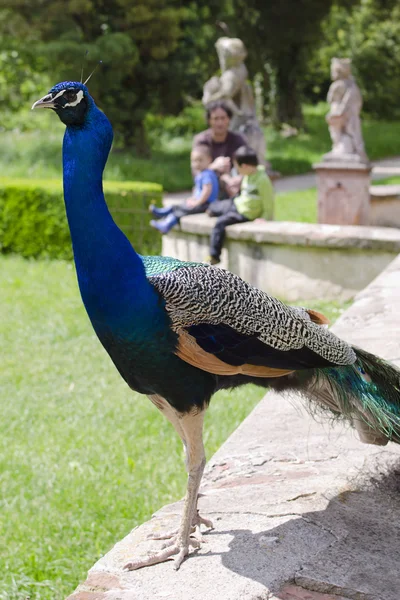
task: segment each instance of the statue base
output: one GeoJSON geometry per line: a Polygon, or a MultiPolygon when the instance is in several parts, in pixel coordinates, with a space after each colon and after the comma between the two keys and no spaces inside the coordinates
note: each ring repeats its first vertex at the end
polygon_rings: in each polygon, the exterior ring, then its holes
{"type": "Polygon", "coordinates": [[[371,165],[367,163],[355,162],[324,161],[313,166],[317,177],[318,199],[318,223],[345,225],[368,225],[370,218],[370,194],[369,190],[370,182],[371,165]]]}
{"type": "Polygon", "coordinates": [[[326,161],[337,163],[345,163],[345,164],[349,162],[359,164],[368,165],[369,163],[368,158],[365,154],[362,156],[353,153],[339,152],[332,151],[322,156],[322,163],[328,162],[326,161]]]}

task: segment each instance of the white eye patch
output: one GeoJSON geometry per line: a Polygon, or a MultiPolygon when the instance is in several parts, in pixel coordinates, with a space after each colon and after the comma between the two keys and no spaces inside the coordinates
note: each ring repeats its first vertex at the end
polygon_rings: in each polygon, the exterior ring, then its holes
{"type": "Polygon", "coordinates": [[[59,92],[52,98],[53,102],[58,98],[63,95],[66,91],[65,89],[64,89],[59,92]]]}
{"type": "MultiPolygon", "coordinates": [[[[73,101],[69,103],[64,104],[62,108],[71,107],[73,107],[80,103],[85,93],[81,90],[80,89],[77,93],[76,99],[73,101]]],[[[52,98],[53,102],[58,98],[63,95],[64,95],[67,90],[65,89],[63,90],[62,90],[58,93],[52,98]]]]}
{"type": "Polygon", "coordinates": [[[77,93],[77,97],[76,98],[73,102],[67,103],[65,104],[63,108],[69,107],[73,107],[80,103],[84,95],[84,92],[81,90],[80,89],[77,93]]]}

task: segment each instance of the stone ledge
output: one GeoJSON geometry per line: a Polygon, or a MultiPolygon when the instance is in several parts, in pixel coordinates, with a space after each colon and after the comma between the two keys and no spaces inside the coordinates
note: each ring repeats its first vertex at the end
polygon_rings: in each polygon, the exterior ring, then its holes
{"type": "MultiPolygon", "coordinates": [[[[191,555],[177,573],[170,562],[128,573],[122,571],[122,566],[128,559],[159,547],[160,543],[146,540],[147,533],[177,526],[183,503],[178,502],[160,509],[150,521],[138,527],[93,566],[87,579],[68,600],[399,600],[400,580],[399,567],[400,555],[400,499],[398,493],[400,465],[400,446],[391,443],[387,448],[361,445],[352,430],[339,423],[333,428],[325,421],[318,422],[300,410],[301,401],[294,397],[290,403],[274,393],[268,393],[260,403],[209,462],[202,487],[201,510],[215,520],[215,530],[205,534],[202,550],[191,555]]],[[[334,326],[335,332],[353,343],[400,363],[400,341],[399,337],[400,257],[357,297],[353,305],[334,326]]]]}
{"type": "MultiPolygon", "coordinates": [[[[226,238],[222,252],[220,266],[235,273],[253,285],[273,295],[291,302],[316,298],[322,299],[349,298],[362,289],[390,263],[400,251],[400,229],[381,227],[369,227],[283,222],[254,222],[229,226],[226,231],[226,238]]],[[[175,228],[162,239],[163,255],[177,258],[181,260],[204,262],[209,254],[209,239],[214,220],[205,215],[183,217],[180,228],[175,228]]]]}
{"type": "MultiPolygon", "coordinates": [[[[400,252],[400,230],[395,228],[360,226],[347,226],[290,222],[282,221],[260,222],[253,221],[248,223],[232,225],[227,228],[226,233],[227,239],[246,241],[260,243],[295,245],[314,247],[344,248],[348,249],[357,248],[400,252]]],[[[217,219],[202,215],[194,215],[182,218],[180,224],[180,231],[184,233],[209,235],[217,219]]]]}
{"type": "Polygon", "coordinates": [[[400,195],[400,185],[390,184],[385,185],[376,185],[370,186],[370,193],[371,197],[375,199],[386,198],[399,199],[400,195]]]}

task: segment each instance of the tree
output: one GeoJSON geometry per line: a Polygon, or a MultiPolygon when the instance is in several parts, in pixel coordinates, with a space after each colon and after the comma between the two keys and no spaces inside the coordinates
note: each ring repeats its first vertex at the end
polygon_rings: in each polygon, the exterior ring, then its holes
{"type": "Polygon", "coordinates": [[[352,10],[347,10],[335,5],[331,13],[323,24],[324,42],[316,51],[310,63],[310,74],[307,78],[307,93],[309,98],[324,98],[329,84],[329,63],[333,56],[352,58],[353,72],[362,91],[365,111],[377,117],[392,118],[400,116],[400,109],[398,99],[400,95],[400,8],[398,0],[361,0],[360,4],[352,10]]]}
{"type": "MultiPolygon", "coordinates": [[[[275,88],[275,118],[278,123],[285,122],[301,126],[303,122],[301,107],[302,78],[307,70],[307,64],[313,50],[322,39],[322,22],[329,13],[334,0],[287,0],[280,2],[261,0],[234,0],[235,13],[241,15],[240,19],[231,22],[231,26],[244,41],[248,49],[250,62],[258,72],[264,72],[267,64],[273,76],[275,88]]],[[[353,0],[345,0],[347,5],[353,0]]]]}
{"type": "Polygon", "coordinates": [[[145,114],[153,110],[180,110],[185,95],[191,92],[197,95],[203,82],[199,80],[193,66],[200,67],[198,56],[206,57],[205,48],[215,35],[215,14],[224,9],[224,3],[217,0],[195,0],[183,3],[179,0],[121,0],[0,0],[0,10],[7,11],[8,19],[0,21],[0,27],[4,35],[28,42],[35,56],[42,60],[44,69],[55,80],[78,79],[85,50],[89,50],[85,70],[102,60],[102,69],[90,82],[91,91],[101,107],[106,111],[125,146],[134,146],[142,155],[148,151],[144,125],[145,114]]]}

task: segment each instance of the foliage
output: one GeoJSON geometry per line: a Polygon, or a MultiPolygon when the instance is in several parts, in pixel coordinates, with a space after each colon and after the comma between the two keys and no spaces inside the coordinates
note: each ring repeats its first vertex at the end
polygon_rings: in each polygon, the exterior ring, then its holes
{"type": "MultiPolygon", "coordinates": [[[[10,256],[0,258],[0,288],[2,292],[2,311],[8,317],[0,320],[0,342],[2,349],[2,367],[0,371],[0,553],[0,600],[62,600],[70,594],[94,562],[135,526],[147,519],[161,506],[183,497],[186,479],[181,442],[170,424],[144,396],[134,393],[126,386],[95,337],[80,300],[72,264],[58,261],[29,261],[10,256]]],[[[245,390],[224,391],[215,396],[206,415],[205,432],[206,453],[209,458],[248,414],[266,391],[248,385],[245,390]]],[[[341,304],[312,306],[336,318],[341,304]]]]}
{"type": "MultiPolygon", "coordinates": [[[[60,182],[56,180],[18,180],[2,178],[0,182],[0,248],[2,253],[14,252],[26,257],[72,258],[72,251],[62,195],[60,182]]],[[[159,234],[149,227],[148,205],[152,202],[161,203],[161,187],[155,184],[132,182],[105,182],[104,189],[110,209],[117,223],[131,240],[135,242],[135,248],[142,253],[157,253],[160,249],[160,241],[159,234]]]]}
{"type": "Polygon", "coordinates": [[[35,55],[39,57],[44,70],[54,83],[64,79],[77,80],[80,76],[80,68],[86,48],[89,52],[84,75],[99,60],[103,61],[102,70],[91,80],[90,87],[95,98],[108,115],[116,131],[121,137],[125,146],[134,145],[143,154],[148,150],[143,123],[146,115],[153,110],[175,112],[183,109],[183,100],[187,94],[199,94],[203,80],[202,74],[207,60],[216,65],[216,56],[208,51],[216,33],[214,22],[215,16],[224,6],[223,2],[215,0],[192,0],[185,4],[177,0],[137,0],[132,4],[131,0],[85,0],[85,2],[54,0],[39,3],[35,0],[0,0],[0,8],[9,18],[0,19],[0,33],[10,38],[13,34],[18,41],[28,42],[35,55]]]}
{"type": "MultiPolygon", "coordinates": [[[[262,0],[234,0],[235,11],[232,20],[232,28],[245,42],[250,54],[250,62],[253,72],[264,72],[265,66],[269,66],[275,104],[275,120],[280,123],[284,122],[302,125],[301,102],[302,79],[307,69],[307,63],[312,51],[320,41],[323,35],[321,25],[324,18],[328,15],[334,0],[285,0],[285,2],[266,2],[262,0]],[[236,14],[241,14],[241,19],[236,19],[236,14]]],[[[347,4],[352,0],[346,0],[347,4]]]]}
{"type": "Polygon", "coordinates": [[[324,42],[315,54],[309,66],[309,72],[306,76],[308,98],[315,98],[326,94],[329,84],[329,66],[331,58],[335,56],[352,58],[353,66],[353,73],[362,92],[364,104],[364,110],[378,118],[394,118],[400,115],[398,99],[400,92],[400,4],[393,0],[363,0],[351,11],[335,6],[323,25],[324,42]]]}
{"type": "Polygon", "coordinates": [[[16,26],[19,20],[18,15],[12,16],[9,11],[0,11],[0,45],[0,108],[10,113],[20,109],[28,102],[32,96],[39,94],[43,85],[47,85],[46,79],[42,72],[42,62],[33,50],[30,44],[21,44],[14,34],[16,26]]]}
{"type": "Polygon", "coordinates": [[[157,114],[152,113],[147,115],[145,123],[148,138],[151,143],[153,148],[161,147],[163,142],[170,143],[176,138],[183,137],[192,137],[197,133],[201,131],[207,126],[205,116],[204,108],[198,103],[186,107],[176,116],[165,116],[159,113],[157,114]]]}

